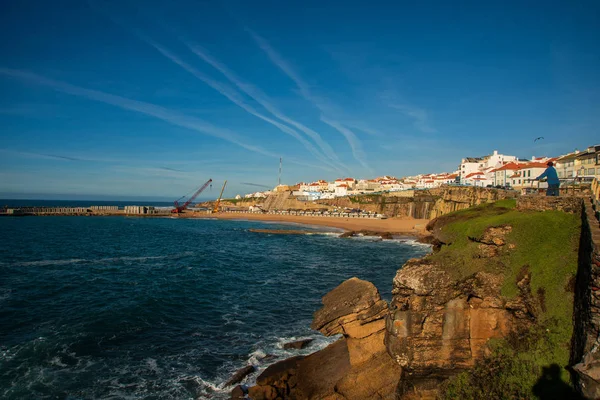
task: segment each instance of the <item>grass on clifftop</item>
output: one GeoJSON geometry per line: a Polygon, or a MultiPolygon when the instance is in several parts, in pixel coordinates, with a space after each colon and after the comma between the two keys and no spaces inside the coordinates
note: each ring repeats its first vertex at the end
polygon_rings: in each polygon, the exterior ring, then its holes
{"type": "Polygon", "coordinates": [[[537,303],[538,312],[536,328],[516,341],[500,340],[495,343],[493,355],[486,361],[487,366],[480,366],[451,380],[447,387],[446,398],[477,398],[477,383],[487,376],[489,385],[504,386],[509,391],[514,391],[514,396],[509,393],[499,398],[531,398],[523,394],[532,395],[532,387],[544,368],[556,363],[560,366],[563,381],[569,379],[563,367],[568,364],[570,343],[572,332],[573,290],[576,271],[581,224],[580,216],[557,211],[531,212],[522,212],[515,210],[515,200],[503,200],[492,204],[487,204],[450,214],[444,217],[438,236],[446,245],[438,252],[431,255],[430,259],[437,262],[455,278],[460,279],[479,271],[486,271],[505,275],[501,294],[508,298],[516,297],[519,291],[516,283],[526,270],[531,274],[531,292],[537,303]],[[497,256],[489,258],[481,257],[480,243],[468,238],[481,238],[487,228],[511,225],[512,231],[505,236],[506,244],[500,248],[497,256]],[[519,342],[530,343],[527,347],[518,346],[519,342]],[[497,372],[488,374],[492,364],[497,372]]]}

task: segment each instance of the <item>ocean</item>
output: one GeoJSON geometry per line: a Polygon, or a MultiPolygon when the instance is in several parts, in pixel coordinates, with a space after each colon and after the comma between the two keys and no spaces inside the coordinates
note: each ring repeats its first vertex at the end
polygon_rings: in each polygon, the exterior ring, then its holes
{"type": "Polygon", "coordinates": [[[408,238],[378,241],[367,237],[342,240],[334,229],[311,227],[312,235],[284,235],[251,233],[249,228],[298,229],[298,226],[255,222],[200,219],[109,217],[4,217],[0,218],[0,399],[228,399],[231,388],[223,385],[238,368],[251,364],[259,369],[244,382],[251,385],[263,368],[277,361],[294,355],[311,353],[334,341],[310,329],[312,315],[321,305],[321,297],[345,280],[354,276],[374,282],[385,299],[390,299],[393,276],[406,260],[426,254],[431,249],[408,238]],[[314,338],[304,350],[284,350],[282,344],[302,338],[314,338]]]}

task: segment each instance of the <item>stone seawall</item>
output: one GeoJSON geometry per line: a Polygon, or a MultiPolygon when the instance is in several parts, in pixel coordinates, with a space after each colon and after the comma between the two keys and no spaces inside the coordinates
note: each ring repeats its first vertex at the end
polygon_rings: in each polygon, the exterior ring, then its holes
{"type": "Polygon", "coordinates": [[[600,208],[600,186],[596,180],[592,186],[592,196],[584,200],[582,215],[582,232],[580,244],[576,285],[576,296],[574,300],[574,331],[571,350],[571,365],[575,364],[573,368],[573,377],[577,388],[584,397],[592,399],[600,398],[600,242],[600,223],[598,219],[600,208]]]}
{"type": "Polygon", "coordinates": [[[580,214],[582,209],[582,198],[576,197],[564,197],[542,196],[532,195],[530,196],[522,196],[517,199],[517,209],[521,211],[549,211],[547,210],[561,211],[574,214],[580,214]]]}

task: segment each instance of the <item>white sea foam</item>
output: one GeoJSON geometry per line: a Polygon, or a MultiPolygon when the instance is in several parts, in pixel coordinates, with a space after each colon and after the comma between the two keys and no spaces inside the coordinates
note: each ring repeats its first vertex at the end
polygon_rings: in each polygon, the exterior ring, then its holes
{"type": "Polygon", "coordinates": [[[246,365],[252,365],[256,367],[256,371],[249,375],[245,380],[245,384],[250,385],[255,384],[256,379],[264,369],[273,364],[291,357],[299,355],[309,355],[326,347],[340,338],[341,335],[326,337],[316,332],[312,334],[295,336],[284,336],[274,337],[271,343],[267,343],[264,347],[261,347],[250,353],[246,365]],[[303,349],[284,349],[283,344],[292,342],[304,339],[312,339],[311,343],[303,349]]]}
{"type": "Polygon", "coordinates": [[[268,355],[263,350],[259,348],[250,354],[247,363],[249,365],[255,365],[255,366],[260,364],[262,359],[263,359],[268,355]]]}
{"type": "Polygon", "coordinates": [[[338,232],[315,232],[307,231],[306,235],[325,236],[338,238],[342,233],[338,232]]]}
{"type": "Polygon", "coordinates": [[[193,255],[195,252],[188,251],[171,255],[153,256],[144,256],[138,257],[130,256],[112,257],[96,259],[71,259],[49,260],[45,260],[22,262],[13,263],[10,265],[19,267],[38,266],[42,266],[63,265],[83,263],[96,264],[124,262],[131,262],[166,259],[175,259],[193,255]]]}
{"type": "Polygon", "coordinates": [[[235,314],[223,314],[222,317],[223,320],[225,320],[225,325],[233,325],[231,324],[238,325],[242,325],[246,324],[242,321],[238,319],[236,319],[237,315],[235,314]]]}
{"type": "Polygon", "coordinates": [[[50,364],[53,365],[61,367],[67,367],[68,365],[62,362],[61,358],[59,356],[55,356],[50,360],[50,364]]]}
{"type": "Polygon", "coordinates": [[[404,243],[413,247],[430,249],[432,248],[432,244],[422,243],[415,239],[410,238],[412,239],[405,239],[403,243],[404,243]]]}

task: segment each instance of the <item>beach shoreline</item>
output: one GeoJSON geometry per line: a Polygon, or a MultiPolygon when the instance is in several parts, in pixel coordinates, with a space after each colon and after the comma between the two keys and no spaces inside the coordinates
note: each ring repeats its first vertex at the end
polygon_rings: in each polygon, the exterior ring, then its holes
{"type": "Polygon", "coordinates": [[[365,230],[370,231],[418,237],[426,236],[427,234],[425,227],[429,221],[428,219],[398,218],[376,219],[335,217],[298,216],[290,215],[241,213],[230,213],[222,212],[211,214],[189,213],[180,214],[179,218],[215,219],[224,220],[241,220],[271,222],[292,223],[306,225],[311,225],[342,229],[346,231],[361,231],[365,230]]]}

